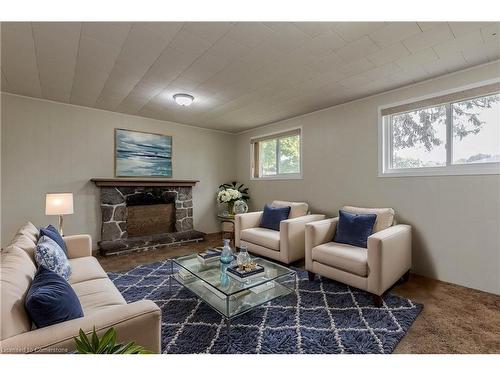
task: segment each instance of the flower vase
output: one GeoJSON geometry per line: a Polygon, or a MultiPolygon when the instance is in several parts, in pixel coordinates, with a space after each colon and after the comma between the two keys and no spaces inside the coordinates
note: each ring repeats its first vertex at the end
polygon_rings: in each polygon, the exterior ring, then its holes
{"type": "Polygon", "coordinates": [[[227,203],[228,210],[228,214],[229,216],[233,216],[234,214],[234,201],[231,201],[227,203]]]}

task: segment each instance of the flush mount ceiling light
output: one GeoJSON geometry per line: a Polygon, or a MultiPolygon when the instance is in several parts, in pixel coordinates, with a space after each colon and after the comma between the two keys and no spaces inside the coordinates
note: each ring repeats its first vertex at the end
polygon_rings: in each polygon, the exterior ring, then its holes
{"type": "Polygon", "coordinates": [[[187,106],[191,105],[194,100],[194,98],[192,95],[181,93],[173,95],[173,97],[176,103],[182,106],[187,106]]]}

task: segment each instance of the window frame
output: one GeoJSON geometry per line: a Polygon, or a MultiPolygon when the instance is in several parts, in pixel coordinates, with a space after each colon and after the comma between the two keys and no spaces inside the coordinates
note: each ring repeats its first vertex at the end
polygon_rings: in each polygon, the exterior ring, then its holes
{"type": "Polygon", "coordinates": [[[257,136],[250,139],[250,180],[292,180],[303,179],[303,134],[302,127],[295,127],[276,132],[257,136]],[[257,167],[259,170],[259,176],[256,176],[255,172],[256,156],[256,151],[258,154],[259,142],[260,141],[276,139],[276,166],[277,172],[279,172],[279,160],[280,154],[279,143],[279,139],[291,134],[292,132],[297,132],[299,139],[299,173],[283,173],[274,175],[264,176],[261,175],[261,167],[260,162],[257,167]]]}
{"type": "MultiPolygon", "coordinates": [[[[424,106],[417,109],[423,109],[442,105],[446,106],[446,141],[445,145],[446,153],[446,165],[435,167],[401,168],[398,169],[392,168],[393,154],[392,131],[392,123],[389,118],[396,113],[384,116],[381,113],[385,109],[435,98],[445,95],[450,95],[459,92],[477,88],[491,84],[499,83],[500,79],[494,79],[477,83],[435,93],[378,107],[378,133],[379,137],[378,160],[378,177],[401,177],[424,176],[481,175],[491,175],[500,174],[500,162],[488,163],[458,164],[453,164],[453,118],[451,115],[451,106],[455,103],[467,100],[467,98],[458,100],[449,101],[442,103],[429,106],[424,106]]],[[[469,99],[485,96],[492,95],[496,92],[483,95],[474,95],[469,97],[469,99]]]]}

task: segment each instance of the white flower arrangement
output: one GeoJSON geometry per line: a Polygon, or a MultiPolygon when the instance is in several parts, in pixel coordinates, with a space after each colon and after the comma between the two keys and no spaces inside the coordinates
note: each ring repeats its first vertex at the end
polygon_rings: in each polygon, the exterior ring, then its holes
{"type": "Polygon", "coordinates": [[[228,188],[229,189],[220,190],[217,197],[219,202],[223,203],[234,202],[242,198],[242,193],[236,189],[228,188]]]}

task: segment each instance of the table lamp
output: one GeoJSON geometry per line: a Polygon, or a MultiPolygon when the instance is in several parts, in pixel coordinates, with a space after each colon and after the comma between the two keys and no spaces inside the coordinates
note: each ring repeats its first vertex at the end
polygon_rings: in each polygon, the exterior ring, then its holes
{"type": "Polygon", "coordinates": [[[73,203],[73,193],[46,193],[46,207],[45,209],[46,215],[59,215],[59,231],[62,237],[63,235],[63,215],[74,214],[73,203]]]}

